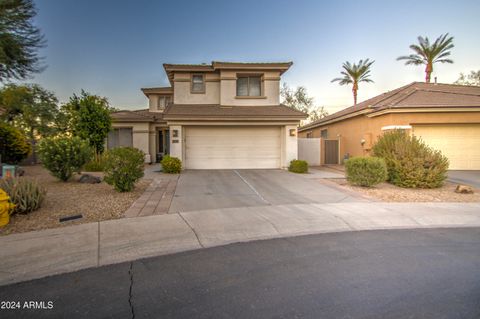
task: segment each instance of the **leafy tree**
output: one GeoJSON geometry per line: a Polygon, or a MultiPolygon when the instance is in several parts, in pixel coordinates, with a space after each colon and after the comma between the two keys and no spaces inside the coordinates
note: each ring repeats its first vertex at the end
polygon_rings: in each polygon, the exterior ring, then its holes
{"type": "Polygon", "coordinates": [[[464,73],[460,73],[460,75],[458,79],[454,82],[455,84],[464,85],[480,86],[480,70],[476,71],[472,71],[474,70],[470,71],[470,74],[466,75],[464,73]]]}
{"type": "Polygon", "coordinates": [[[40,59],[38,56],[38,49],[44,46],[45,42],[43,36],[38,28],[33,25],[32,21],[36,14],[36,10],[32,0],[2,0],[0,3],[0,83],[10,79],[25,79],[32,73],[42,72],[43,68],[40,64],[40,59]]]}
{"type": "Polygon", "coordinates": [[[352,89],[353,96],[354,100],[354,105],[358,104],[357,103],[357,95],[359,87],[360,82],[372,83],[374,81],[370,79],[370,66],[376,61],[371,61],[368,59],[364,60],[359,60],[358,64],[354,63],[352,64],[348,61],[343,64],[342,67],[345,70],[340,72],[344,77],[334,79],[330,82],[339,82],[340,85],[344,85],[353,84],[352,89]]]}
{"type": "Polygon", "coordinates": [[[87,141],[83,140],[78,137],[64,137],[44,138],[40,141],[38,150],[40,158],[44,167],[51,172],[52,175],[65,182],[69,180],[72,175],[80,170],[88,161],[92,156],[92,150],[87,141]]]}
{"type": "Polygon", "coordinates": [[[413,44],[409,47],[416,53],[405,56],[401,56],[396,59],[399,60],[406,60],[405,65],[426,65],[425,71],[426,75],[425,79],[426,83],[430,83],[431,75],[433,71],[433,64],[438,63],[453,63],[453,60],[448,58],[451,54],[451,50],[454,46],[453,41],[454,37],[449,37],[448,33],[437,38],[434,43],[431,44],[427,36],[424,38],[420,36],[418,38],[418,44],[413,44]]]}
{"type": "Polygon", "coordinates": [[[56,124],[56,120],[59,114],[58,101],[53,93],[35,84],[27,85],[20,85],[10,84],[0,90],[0,104],[5,110],[4,118],[13,125],[23,130],[28,137],[33,148],[32,158],[36,162],[35,146],[37,139],[43,136],[51,136],[56,134],[58,130],[56,124]]]}
{"type": "Polygon", "coordinates": [[[308,117],[304,124],[317,120],[324,117],[328,115],[328,113],[323,106],[314,106],[314,97],[309,97],[306,88],[302,86],[297,87],[295,90],[291,89],[286,83],[283,83],[280,93],[282,99],[282,103],[287,106],[303,112],[308,114],[308,117]]]}
{"type": "Polygon", "coordinates": [[[70,130],[72,134],[88,141],[95,151],[97,155],[101,154],[104,150],[105,139],[110,131],[111,129],[111,109],[107,99],[96,95],[92,95],[82,90],[80,97],[74,94],[70,101],[63,108],[63,119],[66,123],[64,127],[70,130]]]}
{"type": "Polygon", "coordinates": [[[28,156],[31,150],[31,147],[24,135],[21,131],[5,123],[0,123],[0,149],[1,161],[5,163],[14,164],[18,163],[28,156]]]}

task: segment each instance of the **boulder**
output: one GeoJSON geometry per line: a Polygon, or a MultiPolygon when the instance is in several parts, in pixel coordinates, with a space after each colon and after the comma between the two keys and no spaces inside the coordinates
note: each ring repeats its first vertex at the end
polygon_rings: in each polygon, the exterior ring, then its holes
{"type": "Polygon", "coordinates": [[[25,172],[25,170],[23,168],[19,167],[17,167],[16,170],[16,176],[24,176],[25,172]]]}
{"type": "Polygon", "coordinates": [[[102,182],[100,177],[93,176],[88,174],[84,174],[80,177],[79,182],[82,183],[86,183],[93,184],[102,182]]]}
{"type": "Polygon", "coordinates": [[[465,194],[473,194],[474,192],[472,187],[467,185],[463,185],[459,184],[458,186],[457,184],[455,191],[456,193],[465,194]]]}

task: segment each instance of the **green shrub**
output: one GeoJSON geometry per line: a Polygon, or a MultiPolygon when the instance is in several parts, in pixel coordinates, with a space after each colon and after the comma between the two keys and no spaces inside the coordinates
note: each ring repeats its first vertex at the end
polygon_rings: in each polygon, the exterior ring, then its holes
{"type": "Polygon", "coordinates": [[[299,173],[307,173],[308,171],[308,164],[306,161],[302,160],[292,160],[289,165],[288,169],[290,172],[299,173]]]}
{"type": "Polygon", "coordinates": [[[15,207],[12,213],[27,214],[40,208],[46,194],[46,190],[38,184],[36,180],[23,177],[17,178],[8,178],[0,180],[0,189],[3,189],[9,196],[15,207]]]}
{"type": "Polygon", "coordinates": [[[102,172],[104,168],[104,158],[100,155],[101,156],[97,156],[83,166],[83,170],[87,172],[102,172]]]}
{"type": "Polygon", "coordinates": [[[4,123],[0,123],[0,147],[1,161],[5,163],[16,164],[26,158],[31,151],[31,146],[24,134],[19,130],[9,125],[4,123]]]}
{"type": "Polygon", "coordinates": [[[82,140],[78,137],[61,137],[59,138],[45,138],[40,141],[38,149],[39,156],[43,166],[47,169],[56,177],[63,181],[68,181],[74,173],[79,171],[92,156],[92,150],[87,141],[82,140]]]}
{"type": "Polygon", "coordinates": [[[129,147],[119,147],[110,150],[104,153],[104,171],[105,175],[104,180],[115,188],[118,192],[127,192],[133,190],[135,184],[140,178],[144,176],[144,158],[145,156],[143,152],[135,148],[129,147]]]}
{"type": "Polygon", "coordinates": [[[385,181],[387,178],[387,170],[385,161],[381,158],[373,157],[355,157],[348,159],[345,163],[345,167],[347,180],[352,184],[360,186],[371,187],[375,185],[385,181]]]}
{"type": "Polygon", "coordinates": [[[176,157],[172,157],[168,155],[165,155],[161,161],[162,169],[162,171],[166,173],[175,174],[180,173],[182,166],[181,160],[176,157]]]}
{"type": "Polygon", "coordinates": [[[434,188],[442,186],[447,176],[447,172],[449,163],[447,158],[438,151],[431,148],[418,138],[411,136],[400,130],[393,131],[384,133],[373,147],[373,155],[379,157],[384,158],[387,166],[389,182],[401,187],[414,188],[434,188]]]}

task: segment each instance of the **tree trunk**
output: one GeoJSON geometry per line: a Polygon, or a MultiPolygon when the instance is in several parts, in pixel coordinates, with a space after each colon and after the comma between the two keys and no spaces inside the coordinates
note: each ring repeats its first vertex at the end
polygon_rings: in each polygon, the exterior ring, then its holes
{"type": "Polygon", "coordinates": [[[433,64],[430,62],[428,62],[425,70],[426,75],[425,79],[426,83],[430,83],[431,78],[431,74],[433,71],[433,64]]]}
{"type": "Polygon", "coordinates": [[[353,94],[354,101],[354,105],[358,104],[357,103],[357,95],[358,87],[358,83],[354,82],[352,90],[353,94]]]}
{"type": "Polygon", "coordinates": [[[30,140],[32,148],[32,158],[31,156],[32,163],[30,164],[35,164],[37,163],[36,152],[36,142],[34,134],[34,131],[32,127],[30,130],[30,140]]]}

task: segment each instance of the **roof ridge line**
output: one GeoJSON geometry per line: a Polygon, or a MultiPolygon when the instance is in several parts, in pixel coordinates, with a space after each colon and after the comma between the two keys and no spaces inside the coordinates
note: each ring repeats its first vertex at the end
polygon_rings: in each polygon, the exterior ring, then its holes
{"type": "MultiPolygon", "coordinates": [[[[432,92],[448,94],[466,95],[471,96],[479,96],[480,98],[480,94],[471,93],[455,92],[451,92],[440,90],[435,90],[428,88],[422,88],[417,90],[420,90],[418,91],[432,92]]],[[[474,87],[473,85],[472,87],[474,87]]]]}
{"type": "MultiPolygon", "coordinates": [[[[391,98],[395,97],[397,95],[401,92],[403,92],[416,84],[418,82],[413,82],[404,86],[393,90],[388,92],[384,93],[384,95],[388,95],[388,93],[392,92],[396,90],[398,90],[397,91],[393,93],[393,94],[382,98],[374,104],[379,104],[379,103],[391,98]]],[[[410,92],[406,95],[408,96],[412,93],[415,92],[415,89],[410,92]]],[[[375,98],[374,96],[373,98],[375,98]]],[[[401,98],[403,98],[402,96],[401,98]]],[[[390,105],[391,107],[391,104],[390,105]]]]}
{"type": "MultiPolygon", "coordinates": [[[[391,108],[402,101],[406,99],[416,92],[419,91],[418,88],[415,88],[405,94],[404,96],[400,96],[399,98],[395,100],[395,98],[388,106],[388,108],[391,108]]],[[[398,91],[397,93],[399,93],[398,91]]]]}

